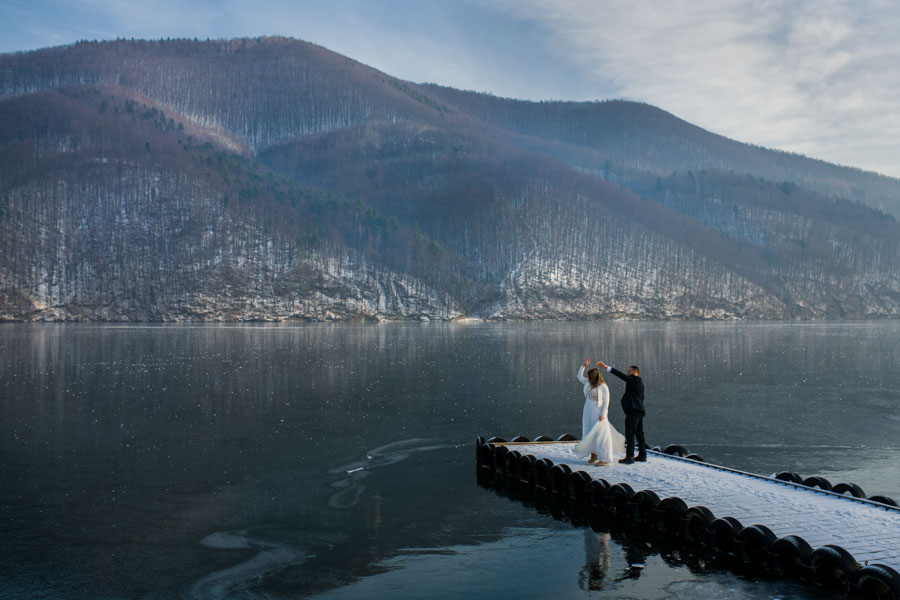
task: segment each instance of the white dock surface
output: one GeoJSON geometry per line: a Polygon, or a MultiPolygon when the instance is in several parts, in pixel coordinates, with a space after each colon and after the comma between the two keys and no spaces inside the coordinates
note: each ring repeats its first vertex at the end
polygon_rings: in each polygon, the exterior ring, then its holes
{"type": "Polygon", "coordinates": [[[737,518],[744,527],[760,523],[770,528],[777,536],[798,535],[808,542],[813,549],[828,544],[836,544],[847,550],[861,564],[880,563],[900,571],[900,511],[887,509],[873,504],[854,501],[848,498],[717,468],[713,466],[651,453],[647,462],[624,465],[593,466],[571,453],[572,443],[550,443],[519,446],[509,444],[510,448],[537,458],[548,458],[555,464],[567,464],[573,471],[582,470],[595,479],[604,479],[611,485],[622,482],[627,483],[635,492],[645,489],[654,491],[661,499],[671,495],[680,498],[689,506],[702,505],[710,509],[717,518],[729,516],[737,518]]]}

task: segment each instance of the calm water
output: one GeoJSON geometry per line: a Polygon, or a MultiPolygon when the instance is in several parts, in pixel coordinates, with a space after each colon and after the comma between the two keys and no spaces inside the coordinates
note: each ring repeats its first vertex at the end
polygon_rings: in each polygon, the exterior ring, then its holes
{"type": "MultiPolygon", "coordinates": [[[[900,386],[900,322],[837,324],[640,323],[122,326],[0,325],[0,597],[5,598],[485,598],[821,598],[823,591],[797,584],[749,579],[715,567],[693,569],[618,532],[594,531],[475,485],[474,437],[579,433],[583,397],[573,374],[583,358],[601,359],[620,367],[638,363],[648,389],[646,429],[650,444],[679,443],[717,463],[766,474],[785,469],[860,484],[868,494],[881,493],[900,499],[900,412],[896,408],[900,386]],[[647,563],[641,572],[628,569],[636,551],[647,563]]],[[[617,403],[622,385],[612,380],[613,423],[623,429],[617,403]]]]}

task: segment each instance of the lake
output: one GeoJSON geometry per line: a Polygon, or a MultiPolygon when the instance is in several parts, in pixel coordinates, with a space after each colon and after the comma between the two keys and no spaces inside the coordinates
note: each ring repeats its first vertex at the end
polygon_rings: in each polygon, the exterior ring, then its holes
{"type": "MultiPolygon", "coordinates": [[[[475,437],[579,433],[583,397],[574,373],[586,357],[622,368],[638,364],[647,389],[645,428],[650,445],[680,444],[716,463],[763,474],[786,470],[859,484],[865,491],[900,498],[900,412],[896,408],[900,386],[900,321],[839,323],[659,322],[123,325],[5,324],[0,327],[0,598],[460,598],[822,598],[824,591],[798,583],[755,579],[714,566],[692,569],[660,552],[643,552],[644,569],[631,569],[632,554],[645,543],[618,532],[596,531],[476,485],[475,437]]],[[[621,382],[611,378],[612,422],[622,431],[621,382]]]]}

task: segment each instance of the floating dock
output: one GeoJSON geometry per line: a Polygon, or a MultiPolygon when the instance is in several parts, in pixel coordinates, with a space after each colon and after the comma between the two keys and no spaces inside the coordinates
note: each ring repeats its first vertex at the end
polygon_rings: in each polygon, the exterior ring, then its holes
{"type": "Polygon", "coordinates": [[[820,476],[804,480],[792,473],[762,476],[708,463],[696,455],[688,455],[680,445],[648,451],[648,462],[595,466],[572,454],[573,437],[568,435],[552,440],[543,437],[533,441],[478,438],[475,446],[479,479],[496,478],[509,485],[532,487],[536,493],[553,495],[583,510],[601,512],[616,519],[640,524],[716,553],[725,554],[787,577],[797,577],[871,598],[900,600],[900,509],[892,499],[882,496],[866,497],[857,485],[842,483],[833,486],[820,476]]]}

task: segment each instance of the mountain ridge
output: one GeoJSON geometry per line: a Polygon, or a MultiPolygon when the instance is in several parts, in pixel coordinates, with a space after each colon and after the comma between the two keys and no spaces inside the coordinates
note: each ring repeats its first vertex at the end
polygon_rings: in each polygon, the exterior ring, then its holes
{"type": "Polygon", "coordinates": [[[203,320],[366,319],[825,318],[897,317],[900,312],[900,228],[891,215],[900,181],[726,140],[648,105],[632,103],[533,103],[405,82],[320,47],[285,37],[216,41],[99,42],[0,57],[0,318],[8,320],[203,320]]]}
{"type": "MultiPolygon", "coordinates": [[[[649,157],[632,157],[631,163],[642,161],[641,167],[659,174],[667,174],[674,171],[713,169],[730,170],[738,163],[743,165],[743,171],[778,182],[792,180],[791,169],[798,170],[804,168],[824,171],[815,177],[808,176],[802,183],[823,194],[866,202],[879,209],[900,217],[900,180],[875,172],[844,165],[837,165],[801,154],[770,149],[737,141],[696,126],[662,109],[645,103],[620,100],[585,102],[555,101],[528,101],[497,97],[484,93],[463,91],[427,83],[426,88],[451,104],[455,101],[471,107],[488,122],[550,141],[574,142],[559,131],[554,134],[536,134],[535,130],[540,128],[540,120],[518,121],[498,114],[504,104],[523,108],[535,108],[542,112],[561,111],[594,111],[612,107],[625,107],[627,111],[628,131],[632,134],[637,126],[645,130],[652,124],[667,131],[666,135],[682,148],[681,162],[677,164],[654,161],[649,157]],[[836,188],[829,179],[852,179],[862,186],[859,190],[843,186],[836,188]],[[788,163],[779,169],[765,164],[776,162],[788,163]],[[702,155],[692,162],[684,159],[693,153],[702,155]],[[738,154],[737,158],[721,158],[738,154]],[[752,169],[747,168],[747,162],[752,163],[752,169]]],[[[574,135],[586,136],[591,130],[581,128],[574,135]]],[[[584,119],[569,119],[580,123],[584,119]]]]}

